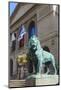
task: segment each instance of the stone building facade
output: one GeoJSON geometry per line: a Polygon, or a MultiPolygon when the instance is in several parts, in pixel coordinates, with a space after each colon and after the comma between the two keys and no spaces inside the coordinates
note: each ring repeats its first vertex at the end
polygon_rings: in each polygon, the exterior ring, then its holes
{"type": "Polygon", "coordinates": [[[36,33],[40,41],[40,43],[42,47],[47,46],[50,50],[50,52],[54,55],[56,62],[57,70],[58,68],[58,60],[59,62],[58,57],[58,33],[59,35],[58,30],[58,26],[59,28],[58,21],[58,16],[59,12],[58,9],[58,5],[56,5],[56,7],[55,12],[53,6],[55,5],[41,4],[36,4],[28,3],[30,4],[26,3],[18,3],[14,11],[10,17],[9,20],[9,31],[10,35],[9,40],[10,38],[9,42],[11,43],[11,34],[14,33],[16,34],[16,44],[15,49],[12,53],[11,46],[11,44],[9,44],[9,49],[10,47],[9,51],[10,51],[9,55],[11,64],[11,68],[14,70],[12,72],[14,76],[17,72],[17,70],[16,57],[21,54],[26,53],[27,53],[27,45],[29,38],[29,30],[32,25],[32,21],[34,25],[35,30],[36,28],[36,33]],[[20,47],[19,49],[18,36],[19,28],[21,25],[22,23],[25,27],[27,33],[26,38],[25,38],[23,47],[20,47]]]}

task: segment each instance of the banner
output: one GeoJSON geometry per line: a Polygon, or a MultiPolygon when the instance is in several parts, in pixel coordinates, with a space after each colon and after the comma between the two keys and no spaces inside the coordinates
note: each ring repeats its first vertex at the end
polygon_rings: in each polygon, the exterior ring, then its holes
{"type": "Polygon", "coordinates": [[[19,28],[19,33],[18,40],[19,42],[22,38],[23,40],[23,37],[26,33],[24,25],[21,25],[20,30],[19,28]]]}

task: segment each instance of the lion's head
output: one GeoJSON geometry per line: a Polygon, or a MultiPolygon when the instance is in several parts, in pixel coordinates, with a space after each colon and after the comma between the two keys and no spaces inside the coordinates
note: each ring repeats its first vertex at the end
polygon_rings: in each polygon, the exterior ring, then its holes
{"type": "Polygon", "coordinates": [[[40,43],[38,39],[34,34],[30,39],[29,42],[29,49],[33,52],[34,52],[39,49],[41,48],[40,43]]]}

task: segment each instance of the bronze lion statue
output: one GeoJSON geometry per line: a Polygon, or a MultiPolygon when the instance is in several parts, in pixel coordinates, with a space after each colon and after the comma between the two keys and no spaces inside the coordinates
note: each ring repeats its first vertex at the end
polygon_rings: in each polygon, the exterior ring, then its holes
{"type": "Polygon", "coordinates": [[[29,63],[29,69],[30,67],[29,72],[33,73],[32,72],[34,71],[32,71],[33,67],[32,66],[34,63],[35,73],[39,73],[42,74],[43,69],[43,65],[46,65],[47,66],[47,70],[46,74],[56,74],[57,73],[55,64],[55,60],[54,55],[49,52],[48,52],[44,50],[43,49],[40,44],[40,42],[36,36],[34,34],[29,40],[28,46],[29,52],[28,51],[29,63]],[[51,73],[52,72],[54,73],[51,73]]]}

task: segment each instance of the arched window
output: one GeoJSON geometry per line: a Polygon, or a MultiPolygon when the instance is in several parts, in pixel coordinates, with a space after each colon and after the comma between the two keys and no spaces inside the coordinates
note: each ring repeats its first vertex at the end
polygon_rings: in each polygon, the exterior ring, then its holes
{"type": "Polygon", "coordinates": [[[35,22],[33,21],[32,20],[29,26],[28,31],[29,38],[33,35],[37,35],[37,31],[35,26],[35,22]]]}

